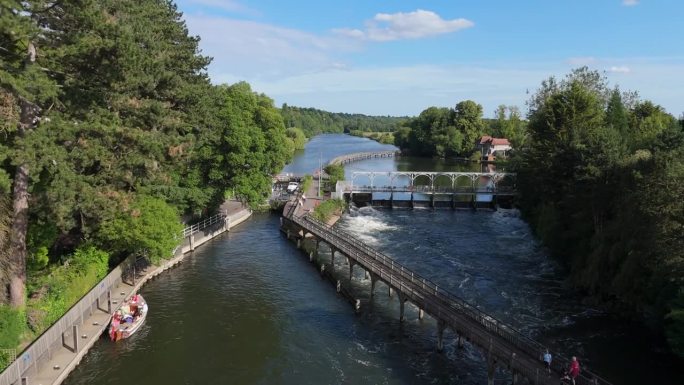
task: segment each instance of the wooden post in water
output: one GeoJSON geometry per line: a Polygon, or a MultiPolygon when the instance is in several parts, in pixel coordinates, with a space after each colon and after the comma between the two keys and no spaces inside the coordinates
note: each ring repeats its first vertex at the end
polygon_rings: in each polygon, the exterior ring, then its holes
{"type": "Polygon", "coordinates": [[[404,318],[405,307],[405,303],[407,299],[407,297],[400,291],[398,291],[399,302],[400,306],[400,316],[399,318],[400,322],[403,322],[405,317],[404,318]]]}
{"type": "Polygon", "coordinates": [[[437,327],[438,327],[437,332],[437,347],[438,351],[443,351],[444,346],[443,345],[443,337],[444,331],[446,326],[444,321],[440,320],[438,320],[437,327]]]}

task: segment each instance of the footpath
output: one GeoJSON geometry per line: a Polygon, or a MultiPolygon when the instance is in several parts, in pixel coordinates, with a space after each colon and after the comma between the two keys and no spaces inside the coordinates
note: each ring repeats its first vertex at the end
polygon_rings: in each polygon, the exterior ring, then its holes
{"type": "MultiPolygon", "coordinates": [[[[112,314],[129,298],[137,292],[147,282],[167,270],[181,263],[190,250],[182,245],[176,249],[173,257],[157,266],[153,265],[137,270],[128,277],[124,278],[126,271],[119,266],[87,294],[61,319],[36,340],[24,351],[18,355],[16,360],[0,375],[0,385],[56,385],[61,384],[87,353],[92,346],[99,340],[108,326],[112,314]]],[[[206,229],[201,229],[198,239],[189,242],[194,245],[193,249],[247,220],[253,212],[237,201],[226,201],[220,208],[220,212],[226,216],[226,221],[206,229]]],[[[184,244],[188,243],[188,239],[183,239],[184,244]]],[[[152,315],[155,308],[151,308],[152,315]]]]}

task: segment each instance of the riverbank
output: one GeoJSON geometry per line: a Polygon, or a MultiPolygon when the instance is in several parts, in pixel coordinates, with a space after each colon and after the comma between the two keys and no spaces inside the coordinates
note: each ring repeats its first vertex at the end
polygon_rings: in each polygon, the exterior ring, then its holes
{"type": "Polygon", "coordinates": [[[251,210],[242,206],[240,202],[228,202],[221,207],[226,216],[226,220],[197,230],[196,234],[190,234],[176,250],[172,258],[164,261],[159,265],[149,265],[140,270],[133,269],[133,275],[126,277],[131,271],[129,266],[120,265],[110,273],[76,304],[66,314],[22,352],[12,364],[0,374],[0,384],[9,385],[21,381],[34,384],[60,384],[81,361],[90,349],[100,338],[107,327],[112,313],[120,307],[125,299],[136,293],[142,286],[165,271],[174,267],[181,263],[187,254],[221,234],[246,221],[252,214],[251,210]]]}

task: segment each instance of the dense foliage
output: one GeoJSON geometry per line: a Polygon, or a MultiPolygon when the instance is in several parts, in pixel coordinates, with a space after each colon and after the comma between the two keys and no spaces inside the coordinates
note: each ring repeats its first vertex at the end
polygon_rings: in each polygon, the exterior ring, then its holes
{"type": "Polygon", "coordinates": [[[344,166],[337,164],[329,164],[323,169],[328,176],[328,182],[327,189],[331,191],[335,189],[337,182],[345,179],[344,166]]]}
{"type": "Polygon", "coordinates": [[[304,108],[289,106],[284,103],[280,111],[287,127],[297,127],[301,128],[308,138],[321,133],[341,133],[356,130],[368,132],[387,132],[396,130],[407,118],[403,117],[377,116],[370,116],[361,114],[333,113],[312,108],[304,108]]]}
{"type": "Polygon", "coordinates": [[[622,307],[663,321],[672,348],[684,357],[684,200],[684,131],[679,123],[659,106],[638,99],[634,93],[622,93],[616,88],[610,89],[602,75],[584,68],[575,71],[561,81],[552,78],[544,82],[529,103],[529,141],[514,159],[523,212],[544,243],[569,266],[572,280],[592,294],[622,307]]]}
{"type": "Polygon", "coordinates": [[[430,107],[423,111],[419,116],[408,121],[394,133],[394,144],[400,148],[403,152],[421,156],[454,157],[468,158],[475,152],[477,140],[483,135],[508,138],[516,146],[523,144],[526,137],[525,122],[521,120],[519,111],[516,107],[498,106],[495,119],[482,119],[483,110],[482,106],[469,99],[458,103],[454,108],[446,108],[430,107]]]}
{"type": "MultiPolygon", "coordinates": [[[[154,261],[168,256],[178,242],[181,213],[191,218],[215,209],[228,194],[252,204],[261,204],[270,191],[270,179],[289,159],[301,136],[296,130],[293,140],[288,139],[282,116],[269,97],[254,93],[246,83],[213,86],[205,73],[210,59],[199,54],[198,38],[190,36],[174,4],[166,0],[89,0],[70,2],[0,0],[0,48],[0,164],[0,283],[3,288],[0,303],[11,305],[11,312],[0,311],[0,324],[15,325],[10,321],[18,314],[33,333],[37,333],[87,291],[106,272],[105,268],[129,254],[145,255],[154,261]]],[[[3,326],[3,333],[13,333],[0,339],[0,348],[14,347],[18,334],[3,326]]]]}
{"type": "Polygon", "coordinates": [[[302,130],[296,127],[289,127],[286,131],[287,138],[292,141],[292,147],[296,150],[303,150],[305,146],[307,140],[306,136],[302,130]]]}

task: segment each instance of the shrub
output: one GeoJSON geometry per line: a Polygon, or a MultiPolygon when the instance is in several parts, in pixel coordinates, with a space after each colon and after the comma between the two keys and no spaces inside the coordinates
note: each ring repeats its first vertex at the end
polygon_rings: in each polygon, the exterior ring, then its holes
{"type": "Polygon", "coordinates": [[[323,169],[329,176],[328,182],[331,190],[333,189],[337,182],[345,179],[344,170],[344,166],[335,164],[330,164],[323,169]]]}
{"type": "MultiPolygon", "coordinates": [[[[23,311],[14,309],[7,305],[0,305],[0,349],[14,349],[19,344],[21,336],[25,329],[25,315],[23,311]]],[[[0,368],[4,367],[3,366],[0,358],[0,368]]]]}
{"type": "Polygon", "coordinates": [[[346,204],[344,200],[338,199],[331,199],[322,203],[315,208],[313,213],[313,217],[321,221],[326,222],[334,215],[340,213],[346,208],[346,204]]]}
{"type": "Polygon", "coordinates": [[[39,333],[47,328],[65,314],[68,309],[97,284],[108,273],[109,254],[92,246],[86,246],[78,249],[66,259],[65,264],[52,268],[49,273],[37,278],[30,286],[36,297],[29,300],[29,322],[34,332],[39,333]]]}
{"type": "Polygon", "coordinates": [[[306,193],[311,186],[313,182],[313,177],[310,175],[305,175],[302,181],[301,187],[301,191],[305,193],[306,193]]]}

